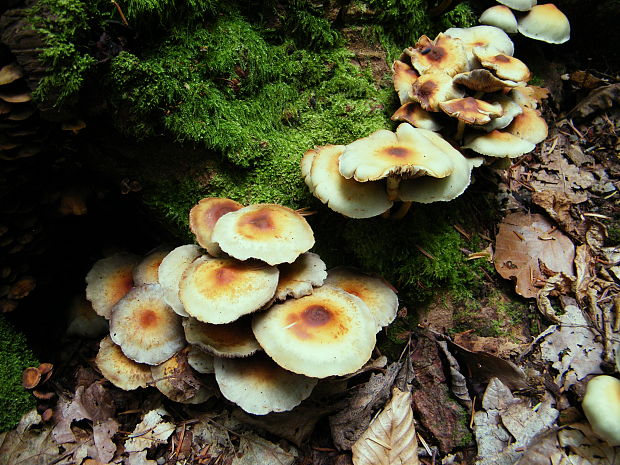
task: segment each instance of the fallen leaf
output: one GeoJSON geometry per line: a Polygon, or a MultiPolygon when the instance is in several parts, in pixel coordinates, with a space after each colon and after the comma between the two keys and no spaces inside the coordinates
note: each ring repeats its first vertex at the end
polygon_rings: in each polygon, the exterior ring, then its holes
{"type": "Polygon", "coordinates": [[[14,465],[47,465],[55,461],[60,455],[60,451],[59,447],[52,438],[52,426],[48,424],[44,424],[42,428],[35,427],[43,422],[36,410],[32,410],[24,415],[16,429],[0,435],[0,463],[14,465]]]}
{"type": "Polygon", "coordinates": [[[535,285],[546,280],[540,264],[543,263],[546,268],[555,272],[563,272],[573,275],[574,246],[570,239],[552,225],[544,216],[537,214],[514,213],[506,216],[499,226],[499,232],[496,238],[495,255],[494,259],[495,267],[499,274],[506,279],[516,278],[516,292],[527,298],[535,297],[542,285],[535,285]]]}
{"type": "Polygon", "coordinates": [[[175,425],[169,422],[163,421],[163,416],[168,414],[164,408],[159,408],[150,411],[145,414],[141,422],[137,425],[132,433],[125,442],[124,446],[127,452],[139,452],[166,442],[175,430],[175,425]]]}
{"type": "Polygon", "coordinates": [[[411,405],[411,394],[394,388],[392,392],[392,398],[381,413],[374,419],[368,428],[355,443],[352,448],[354,465],[399,465],[403,464],[414,465],[419,464],[417,453],[418,446],[411,405]]]}
{"type": "Polygon", "coordinates": [[[117,448],[111,438],[119,431],[119,425],[115,419],[110,418],[109,420],[95,422],[93,426],[93,433],[95,448],[96,446],[97,455],[96,459],[100,462],[107,463],[111,461],[115,453],[117,448]]]}
{"type": "Polygon", "coordinates": [[[438,345],[442,350],[448,361],[450,369],[451,383],[451,390],[455,397],[465,403],[470,403],[472,400],[467,387],[467,380],[460,371],[460,367],[458,362],[454,356],[450,352],[446,341],[438,341],[438,345]]]}
{"type": "Polygon", "coordinates": [[[595,437],[595,436],[588,424],[574,424],[558,432],[558,438],[561,446],[569,450],[567,463],[571,464],[596,465],[614,465],[620,463],[620,447],[611,447],[606,443],[595,437]]]}
{"type": "Polygon", "coordinates": [[[296,450],[292,447],[286,450],[275,444],[252,433],[242,433],[240,437],[238,450],[232,461],[232,465],[291,465],[295,460],[298,454],[296,450]]]}
{"type": "Polygon", "coordinates": [[[546,190],[532,193],[532,202],[544,209],[549,215],[559,226],[566,233],[575,240],[582,242],[585,238],[585,234],[586,226],[583,220],[579,219],[576,203],[565,193],[546,190]]]}
{"type": "Polygon", "coordinates": [[[569,114],[575,117],[586,118],[599,111],[608,109],[620,103],[620,84],[612,84],[597,88],[590,92],[588,96],[582,100],[574,107],[570,110],[569,114]]]}

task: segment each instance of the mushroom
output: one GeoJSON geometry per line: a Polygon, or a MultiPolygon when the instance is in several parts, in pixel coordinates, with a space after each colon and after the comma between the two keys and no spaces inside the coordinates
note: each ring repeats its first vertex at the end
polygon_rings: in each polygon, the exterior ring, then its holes
{"type": "Polygon", "coordinates": [[[395,319],[398,309],[398,298],[393,287],[383,279],[371,276],[351,267],[346,267],[342,266],[329,270],[325,284],[340,288],[353,295],[361,299],[368,307],[376,323],[377,332],[389,324],[395,319]]]}
{"type": "Polygon", "coordinates": [[[146,255],[136,266],[133,271],[133,279],[135,287],[145,284],[155,284],[159,282],[158,271],[162,260],[167,256],[171,249],[167,247],[158,247],[146,255]]]}
{"type": "Polygon", "coordinates": [[[501,4],[502,4],[514,10],[519,11],[527,11],[537,4],[537,0],[496,0],[501,4]]]}
{"type": "Polygon", "coordinates": [[[161,262],[158,271],[158,278],[163,290],[164,299],[169,306],[178,314],[185,317],[189,316],[185,310],[182,303],[179,298],[179,285],[183,274],[187,267],[197,258],[202,255],[199,247],[193,244],[188,244],[177,247],[165,256],[161,262]]]}
{"type": "Polygon", "coordinates": [[[610,446],[620,446],[620,380],[614,377],[606,375],[600,375],[594,377],[587,383],[586,392],[582,402],[582,407],[594,433],[602,439],[606,441],[610,446]]]}
{"type": "Polygon", "coordinates": [[[548,127],[545,120],[541,116],[539,111],[531,108],[524,107],[521,114],[517,115],[513,120],[510,125],[506,127],[505,131],[518,137],[534,144],[538,144],[547,138],[548,132],[548,127]]]}
{"type": "Polygon", "coordinates": [[[291,209],[280,205],[272,204],[255,204],[227,214],[220,218],[213,229],[212,240],[218,244],[224,252],[240,260],[246,260],[250,258],[259,259],[271,265],[293,262],[300,254],[309,250],[314,244],[314,236],[312,230],[303,216],[291,209]]]}
{"type": "Polygon", "coordinates": [[[120,347],[113,342],[110,336],[106,336],[100,341],[99,348],[95,361],[97,367],[106,379],[119,388],[125,390],[133,390],[142,387],[147,387],[152,380],[151,370],[149,365],[138,363],[125,356],[120,347]]]}
{"type": "Polygon", "coordinates": [[[247,317],[243,317],[230,323],[217,325],[213,324],[200,322],[194,318],[188,318],[183,321],[185,336],[188,342],[198,347],[202,350],[218,357],[245,357],[253,354],[261,349],[251,329],[251,319],[247,317]]]}
{"type": "Polygon", "coordinates": [[[0,68],[0,85],[4,85],[9,84],[23,77],[23,72],[20,66],[15,62],[5,65],[0,68]]]}
{"type": "Polygon", "coordinates": [[[213,256],[218,256],[222,253],[218,244],[212,240],[212,235],[215,225],[222,216],[228,213],[239,210],[243,205],[230,199],[209,197],[201,199],[190,211],[189,218],[190,229],[194,234],[199,245],[207,250],[208,253],[213,256]]]}
{"type": "Polygon", "coordinates": [[[279,273],[278,268],[254,261],[244,262],[231,258],[211,258],[204,256],[197,259],[186,269],[180,282],[179,297],[187,313],[191,316],[205,323],[220,324],[232,322],[241,316],[255,311],[259,309],[273,298],[277,286],[279,273]]]}
{"type": "MultiPolygon", "coordinates": [[[[491,103],[471,97],[466,97],[447,101],[440,103],[440,107],[443,112],[467,124],[474,125],[472,124],[480,125],[488,123],[494,118],[501,116],[503,112],[501,105],[491,103]]],[[[457,139],[461,138],[457,136],[457,139]]]]}
{"type": "Polygon", "coordinates": [[[398,186],[402,178],[426,175],[439,178],[447,176],[452,172],[453,168],[451,158],[422,135],[422,130],[404,123],[399,125],[395,133],[385,130],[376,131],[369,136],[358,140],[348,145],[340,158],[339,172],[346,178],[354,178],[361,182],[370,181],[387,178],[387,184],[388,198],[392,200],[398,198],[398,186]]]}
{"type": "Polygon", "coordinates": [[[527,15],[519,19],[518,24],[518,31],[523,35],[530,38],[554,44],[560,44],[564,43],[570,39],[570,24],[567,17],[554,5],[550,3],[549,4],[537,5],[531,8],[527,15]]]}
{"type": "Polygon", "coordinates": [[[443,33],[439,33],[435,40],[431,40],[425,35],[421,36],[415,46],[405,49],[404,53],[410,57],[412,65],[420,74],[424,74],[435,71],[439,71],[447,74],[451,76],[468,70],[468,63],[466,51],[460,39],[456,39],[443,33]]]}
{"type": "Polygon", "coordinates": [[[507,34],[498,27],[483,25],[466,28],[450,28],[444,32],[447,35],[461,39],[465,47],[467,53],[469,65],[469,69],[474,69],[478,67],[477,59],[473,53],[473,48],[478,47],[493,46],[498,52],[512,56],[514,53],[514,45],[507,34]]]}
{"type": "Polygon", "coordinates": [[[186,345],[181,323],[181,317],[175,313],[163,300],[163,292],[159,284],[151,284],[134,288],[113,307],[110,322],[110,334],[113,341],[120,346],[125,355],[136,362],[152,365],[160,364],[172,356],[186,345]]]}
{"type": "Polygon", "coordinates": [[[487,97],[487,99],[501,106],[503,112],[501,116],[494,118],[488,123],[479,128],[489,132],[495,129],[502,129],[509,125],[517,115],[521,114],[523,111],[522,107],[509,97],[505,95],[496,95],[487,97]]]}
{"type": "Polygon", "coordinates": [[[212,354],[204,352],[203,350],[193,344],[188,347],[187,358],[188,362],[191,367],[199,373],[204,374],[209,374],[214,373],[214,357],[212,354]]]}
{"type": "Polygon", "coordinates": [[[275,294],[275,300],[284,301],[287,297],[299,298],[312,293],[314,287],[318,287],[322,285],[327,275],[325,263],[321,260],[320,256],[314,253],[306,252],[298,257],[296,261],[291,264],[282,264],[278,267],[280,271],[279,279],[275,294]]]}
{"type": "Polygon", "coordinates": [[[139,256],[131,254],[123,254],[119,253],[103,259],[98,260],[93,266],[86,276],[86,298],[91,302],[96,313],[109,319],[112,307],[133,288],[134,284],[133,279],[133,269],[140,260],[139,256]]]}
{"type": "Polygon", "coordinates": [[[516,87],[523,84],[522,83],[509,80],[503,80],[497,77],[491,72],[485,69],[474,69],[474,70],[456,75],[453,81],[456,84],[460,84],[472,90],[483,93],[500,91],[507,87],[510,88],[516,87]]]}
{"type": "Polygon", "coordinates": [[[391,208],[392,202],[388,200],[385,190],[385,186],[380,182],[358,182],[353,179],[347,179],[339,173],[339,160],[346,147],[341,145],[327,145],[307,151],[302,158],[302,173],[311,192],[331,209],[350,218],[367,218],[377,216],[391,208]],[[307,165],[311,165],[308,171],[307,165]]]}
{"type": "Polygon", "coordinates": [[[366,304],[359,298],[341,289],[326,285],[314,290],[311,295],[274,305],[265,312],[255,315],[252,327],[258,341],[265,351],[278,365],[292,372],[318,378],[351,373],[362,367],[369,359],[375,344],[376,323],[366,304]]]}
{"type": "Polygon", "coordinates": [[[246,412],[257,415],[264,415],[271,412],[280,412],[292,410],[310,395],[319,380],[287,371],[263,354],[258,354],[248,359],[216,359],[214,363],[216,380],[224,397],[238,405],[246,412]]]}
{"type": "Polygon", "coordinates": [[[451,76],[441,71],[435,71],[422,75],[413,85],[411,91],[411,98],[420,104],[423,109],[427,111],[439,111],[439,103],[450,99],[459,98],[464,96],[464,92],[456,86],[451,76]]]}
{"type": "Polygon", "coordinates": [[[529,86],[520,85],[512,89],[509,94],[510,98],[514,100],[519,106],[536,109],[541,104],[542,100],[548,98],[549,92],[547,89],[536,86],[527,85],[529,86]]]}
{"type": "Polygon", "coordinates": [[[526,153],[528,153],[535,149],[535,144],[532,143],[507,132],[502,132],[498,130],[494,130],[486,134],[474,133],[466,135],[463,147],[471,149],[478,153],[489,156],[505,158],[503,157],[515,158],[526,153]]]}
{"type": "Polygon", "coordinates": [[[511,9],[502,5],[496,5],[485,10],[480,16],[479,21],[482,24],[498,27],[508,33],[517,33],[517,20],[511,9]]]}
{"type": "Polygon", "coordinates": [[[411,90],[414,83],[418,79],[419,75],[412,66],[400,60],[395,60],[392,67],[393,81],[394,90],[398,93],[399,99],[401,104],[411,101],[411,90]]]}
{"type": "Polygon", "coordinates": [[[391,121],[402,121],[407,122],[417,128],[427,129],[433,131],[440,131],[443,126],[438,122],[433,113],[424,110],[418,102],[408,102],[401,106],[391,117],[391,121]]]}
{"type": "Polygon", "coordinates": [[[493,47],[477,47],[472,50],[474,54],[478,59],[483,67],[493,70],[496,76],[502,79],[518,82],[527,82],[531,77],[531,73],[528,67],[520,60],[514,57],[502,53],[498,53],[493,47]]]}

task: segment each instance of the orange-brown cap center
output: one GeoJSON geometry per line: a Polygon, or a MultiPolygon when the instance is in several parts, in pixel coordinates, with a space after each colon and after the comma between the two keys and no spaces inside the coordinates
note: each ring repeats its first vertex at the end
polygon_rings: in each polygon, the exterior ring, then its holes
{"type": "Polygon", "coordinates": [[[232,212],[237,211],[241,207],[233,202],[230,203],[217,205],[216,207],[208,210],[205,215],[206,219],[205,220],[208,226],[212,228],[219,219],[226,214],[232,212]]]}
{"type": "Polygon", "coordinates": [[[319,304],[312,304],[305,307],[298,312],[287,315],[286,320],[286,326],[298,339],[305,340],[311,340],[317,343],[327,342],[337,340],[347,333],[347,318],[343,317],[342,313],[319,304]]]}
{"type": "Polygon", "coordinates": [[[234,267],[222,267],[214,271],[214,281],[216,285],[221,286],[225,286],[231,283],[237,278],[238,272],[234,267]]]}
{"type": "Polygon", "coordinates": [[[158,325],[159,318],[158,314],[152,309],[141,309],[139,316],[139,325],[140,329],[149,329],[154,327],[158,325]]]}
{"type": "Polygon", "coordinates": [[[270,230],[274,229],[274,223],[271,217],[268,212],[257,212],[247,215],[242,219],[240,223],[242,226],[245,225],[251,226],[251,227],[261,231],[270,230]]]}
{"type": "Polygon", "coordinates": [[[326,308],[320,305],[312,305],[307,308],[302,312],[301,317],[306,325],[313,327],[317,327],[322,326],[328,323],[332,318],[332,313],[326,308]]]}
{"type": "Polygon", "coordinates": [[[420,51],[421,55],[425,56],[428,61],[439,63],[444,60],[447,55],[445,48],[438,46],[430,46],[424,48],[420,51]]]}
{"type": "Polygon", "coordinates": [[[403,147],[389,147],[385,149],[385,153],[390,156],[392,157],[399,158],[406,158],[410,155],[410,151],[407,148],[403,147]]]}
{"type": "Polygon", "coordinates": [[[506,63],[510,62],[510,58],[508,56],[501,54],[499,54],[493,57],[493,61],[500,63],[506,63]]]}

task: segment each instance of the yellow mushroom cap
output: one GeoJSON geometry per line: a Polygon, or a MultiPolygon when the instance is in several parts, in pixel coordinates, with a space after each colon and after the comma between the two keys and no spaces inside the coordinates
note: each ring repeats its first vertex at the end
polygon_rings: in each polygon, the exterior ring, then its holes
{"type": "Polygon", "coordinates": [[[517,82],[527,82],[531,77],[531,73],[528,67],[520,60],[511,56],[498,52],[492,47],[475,47],[473,52],[484,68],[492,69],[499,78],[517,82]]]}
{"type": "Polygon", "coordinates": [[[180,318],[163,300],[163,292],[159,284],[151,284],[134,288],[113,307],[110,322],[110,334],[113,341],[120,346],[125,355],[136,362],[156,365],[161,363],[169,358],[186,345],[180,318]]]}
{"type": "Polygon", "coordinates": [[[405,177],[427,175],[440,178],[449,175],[453,169],[451,160],[444,152],[431,143],[422,134],[421,130],[406,123],[399,125],[395,133],[385,130],[379,130],[367,137],[358,140],[348,145],[340,158],[339,171],[346,178],[353,178],[362,182],[376,180],[392,175],[399,175],[405,177]]]}
{"type": "Polygon", "coordinates": [[[450,99],[459,98],[464,96],[464,92],[456,86],[451,76],[439,71],[435,71],[423,75],[412,85],[411,96],[412,100],[418,102],[425,111],[439,111],[439,103],[450,99]]]}
{"type": "Polygon", "coordinates": [[[462,147],[471,149],[478,153],[489,156],[505,158],[505,157],[514,158],[529,152],[535,149],[535,144],[520,138],[509,133],[497,130],[494,130],[486,134],[474,133],[468,134],[465,138],[465,143],[462,147]]]}
{"type": "Polygon", "coordinates": [[[109,319],[112,307],[133,288],[134,284],[133,279],[133,269],[140,260],[140,257],[132,254],[121,254],[119,253],[100,260],[96,262],[86,276],[86,298],[91,302],[96,313],[109,319]]]}
{"type": "Polygon", "coordinates": [[[243,317],[233,322],[225,324],[217,324],[204,323],[190,317],[183,321],[183,325],[187,341],[205,351],[219,357],[245,357],[253,354],[261,349],[251,329],[251,318],[247,317],[243,317]]]}
{"type": "Polygon", "coordinates": [[[408,102],[399,107],[391,117],[391,121],[405,121],[417,128],[427,129],[433,131],[438,131],[442,129],[442,125],[437,121],[433,113],[424,110],[418,102],[408,102]]]}
{"type": "Polygon", "coordinates": [[[488,123],[487,123],[479,128],[489,132],[495,129],[502,129],[509,125],[517,115],[521,114],[524,109],[511,98],[505,95],[494,95],[487,98],[487,99],[501,106],[503,113],[501,116],[493,119],[488,123]]]}
{"type": "Polygon", "coordinates": [[[487,102],[470,97],[455,99],[440,103],[440,107],[443,112],[468,124],[473,124],[480,125],[488,123],[491,119],[502,115],[503,111],[501,105],[487,102]]]}
{"type": "Polygon", "coordinates": [[[253,331],[258,341],[265,351],[277,364],[290,371],[313,377],[321,378],[333,375],[342,375],[356,371],[368,361],[375,345],[376,322],[366,304],[357,297],[333,286],[325,285],[314,290],[312,295],[274,305],[264,313],[255,315],[253,322],[253,331]]]}
{"type": "Polygon", "coordinates": [[[221,217],[228,213],[236,211],[243,207],[240,203],[226,198],[218,198],[210,197],[201,199],[198,204],[191,209],[189,217],[190,229],[194,234],[199,245],[207,250],[208,253],[213,256],[218,256],[222,253],[218,244],[212,240],[212,235],[215,225],[221,217]]]}
{"type": "Polygon", "coordinates": [[[251,313],[259,309],[273,298],[278,281],[279,273],[278,268],[254,261],[242,262],[232,258],[211,258],[203,256],[197,259],[186,269],[180,282],[179,297],[187,313],[202,322],[216,324],[230,323],[245,314],[251,313]]]}
{"type": "Polygon", "coordinates": [[[180,281],[184,272],[189,265],[202,254],[200,248],[193,244],[186,244],[176,248],[166,255],[161,262],[158,271],[159,282],[162,287],[166,303],[179,315],[187,317],[188,315],[184,308],[182,303],[179,298],[179,287],[180,281]]]}
{"type": "Polygon", "coordinates": [[[377,325],[377,331],[388,325],[395,319],[398,309],[398,298],[396,292],[385,280],[365,274],[355,268],[347,267],[338,267],[330,270],[324,283],[341,289],[361,299],[368,307],[377,325]]]}
{"type": "Polygon", "coordinates": [[[23,72],[20,66],[15,62],[13,62],[4,66],[0,68],[0,85],[4,85],[9,84],[23,77],[23,72]]]}
{"type": "Polygon", "coordinates": [[[404,50],[405,54],[411,57],[411,61],[413,66],[419,73],[424,74],[433,71],[441,71],[451,76],[469,69],[466,52],[461,40],[441,33],[434,40],[430,40],[427,36],[422,35],[414,47],[410,47],[404,50]]]}
{"type": "Polygon", "coordinates": [[[431,131],[427,131],[423,134],[434,143],[443,148],[444,151],[449,154],[454,164],[454,170],[452,174],[444,178],[440,179],[429,177],[422,177],[409,180],[404,180],[399,187],[399,196],[401,200],[422,203],[430,203],[438,201],[449,201],[461,195],[471,183],[471,173],[474,167],[480,166],[483,161],[483,157],[476,157],[468,158],[464,156],[439,135],[431,131]]]}
{"type": "Polygon", "coordinates": [[[261,260],[271,265],[293,262],[300,254],[309,250],[314,244],[314,236],[311,228],[303,216],[291,209],[280,205],[272,204],[257,204],[248,206],[224,216],[217,222],[213,231],[212,240],[218,243],[222,250],[228,254],[240,260],[245,260],[252,258],[261,260]]]}
{"type": "Polygon", "coordinates": [[[155,284],[159,282],[158,273],[159,268],[162,261],[170,251],[171,249],[167,247],[162,247],[156,249],[149,253],[138,263],[134,269],[133,274],[134,285],[139,286],[145,284],[155,284]]]}
{"type": "Polygon", "coordinates": [[[498,2],[514,10],[519,11],[527,11],[537,4],[537,0],[497,0],[498,2]]]}
{"type": "Polygon", "coordinates": [[[554,44],[560,44],[570,40],[570,24],[568,19],[554,4],[550,4],[537,5],[531,8],[526,16],[519,19],[518,24],[518,31],[523,35],[530,38],[554,44]]]}
{"type": "Polygon", "coordinates": [[[393,203],[388,200],[384,185],[379,182],[366,182],[362,183],[352,179],[347,179],[340,174],[339,167],[340,158],[346,147],[342,145],[327,145],[307,151],[302,160],[302,172],[304,172],[305,160],[312,159],[311,168],[304,180],[313,194],[331,209],[345,216],[352,218],[367,218],[377,216],[391,208],[393,203]]]}
{"type": "Polygon", "coordinates": [[[216,380],[224,397],[238,405],[246,412],[257,415],[264,415],[271,412],[280,412],[292,410],[310,395],[319,380],[285,370],[263,354],[258,355],[243,359],[216,359],[214,363],[216,380]]]}
{"type": "Polygon", "coordinates": [[[327,275],[325,263],[321,260],[320,256],[314,253],[306,252],[298,257],[292,264],[282,264],[278,267],[280,271],[279,279],[275,295],[276,300],[284,300],[288,297],[299,298],[312,293],[314,287],[318,287],[322,285],[327,275]]]}
{"type": "Polygon", "coordinates": [[[447,35],[461,39],[465,47],[471,49],[475,47],[484,47],[490,45],[502,53],[512,56],[514,53],[514,45],[507,34],[499,28],[493,26],[481,25],[467,28],[450,28],[444,32],[447,35]]]}
{"type": "Polygon", "coordinates": [[[479,22],[486,25],[498,27],[508,33],[517,33],[517,20],[511,9],[503,5],[496,5],[485,10],[479,18],[479,22]]]}
{"type": "Polygon", "coordinates": [[[611,446],[620,446],[620,380],[614,377],[606,375],[594,376],[588,383],[585,395],[582,402],[582,406],[585,414],[595,434],[604,440],[611,446]]]}
{"type": "Polygon", "coordinates": [[[515,117],[509,126],[506,127],[505,131],[532,143],[537,144],[546,139],[548,134],[548,127],[545,120],[541,116],[539,111],[531,108],[523,107],[522,113],[515,117]]]}
{"type": "Polygon", "coordinates": [[[501,90],[507,87],[516,87],[522,84],[521,83],[509,80],[504,80],[500,79],[487,69],[475,69],[474,70],[456,75],[454,78],[454,83],[462,85],[472,90],[479,92],[493,92],[501,90]]]}
{"type": "Polygon", "coordinates": [[[198,404],[204,402],[217,393],[217,389],[212,382],[208,382],[206,378],[199,378],[193,371],[188,362],[187,351],[184,350],[177,353],[165,362],[150,368],[155,385],[160,392],[173,401],[188,404],[198,404]]]}
{"type": "Polygon", "coordinates": [[[133,390],[139,387],[147,387],[152,380],[151,370],[149,365],[137,363],[125,356],[120,347],[113,342],[110,336],[107,336],[101,340],[95,362],[98,368],[106,379],[116,386],[124,390],[133,390]]]}
{"type": "Polygon", "coordinates": [[[401,104],[411,101],[411,90],[414,83],[419,77],[419,75],[412,66],[400,60],[396,60],[393,64],[392,69],[394,89],[398,94],[401,104]]]}

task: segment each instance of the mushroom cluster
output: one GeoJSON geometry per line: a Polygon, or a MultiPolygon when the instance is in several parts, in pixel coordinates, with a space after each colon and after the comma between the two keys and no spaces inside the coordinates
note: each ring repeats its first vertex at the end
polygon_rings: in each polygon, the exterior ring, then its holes
{"type": "Polygon", "coordinates": [[[110,320],[110,335],[102,340],[96,362],[103,375],[115,385],[126,390],[153,385],[173,401],[200,404],[218,392],[248,412],[259,415],[290,410],[310,395],[319,378],[350,373],[359,369],[370,359],[376,340],[376,333],[395,318],[399,303],[394,290],[382,280],[348,268],[336,268],[328,273],[320,256],[308,251],[315,244],[312,230],[301,214],[278,204],[258,204],[245,207],[229,199],[205,198],[190,211],[190,227],[199,245],[188,244],[172,249],[157,249],[142,259],[134,255],[120,254],[98,261],[87,275],[87,296],[96,312],[110,320]]]}
{"type": "Polygon", "coordinates": [[[508,33],[519,33],[529,38],[555,44],[561,44],[567,42],[570,38],[570,24],[568,18],[552,3],[537,5],[537,0],[496,0],[501,4],[489,8],[483,12],[480,18],[480,23],[500,28],[508,33]],[[513,11],[517,12],[518,18],[513,11]]]}
{"type": "Polygon", "coordinates": [[[462,194],[470,184],[472,170],[483,163],[482,157],[464,153],[464,148],[489,157],[514,158],[529,152],[547,136],[547,124],[536,108],[547,94],[546,90],[526,84],[532,76],[527,66],[513,55],[514,45],[505,32],[493,26],[478,26],[470,28],[450,28],[433,40],[423,35],[414,46],[407,48],[393,66],[393,83],[401,104],[391,120],[402,122],[395,131],[381,130],[347,145],[328,145],[308,150],[301,160],[302,176],[313,194],[335,211],[352,218],[367,218],[386,213],[396,201],[403,201],[402,206],[392,217],[404,215],[412,202],[427,203],[452,200],[462,194]]]}

